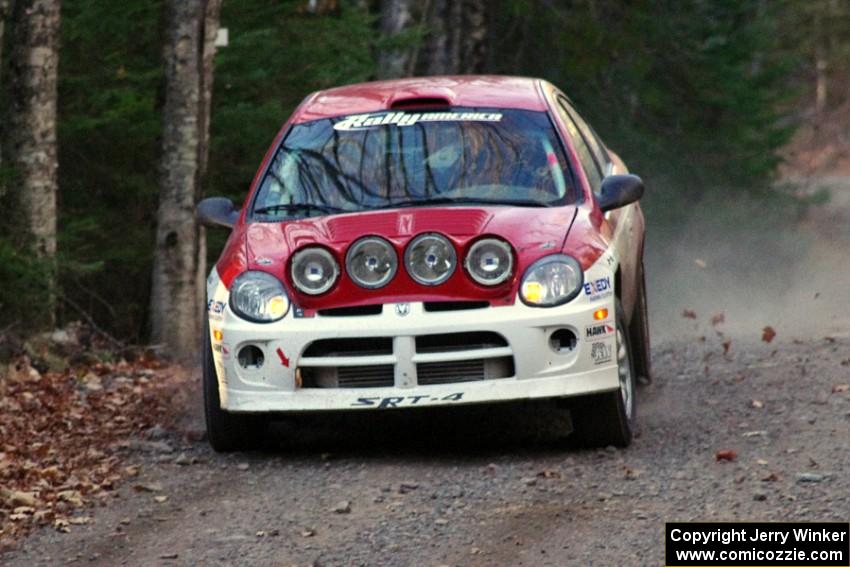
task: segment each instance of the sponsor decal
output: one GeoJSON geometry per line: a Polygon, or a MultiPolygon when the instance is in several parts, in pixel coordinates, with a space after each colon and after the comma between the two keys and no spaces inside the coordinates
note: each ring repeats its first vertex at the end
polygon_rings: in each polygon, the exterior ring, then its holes
{"type": "Polygon", "coordinates": [[[593,359],[595,364],[598,365],[611,362],[612,358],[613,348],[611,344],[600,342],[593,342],[591,349],[591,356],[593,359]]]}
{"type": "Polygon", "coordinates": [[[611,278],[607,276],[588,281],[584,283],[584,293],[592,301],[604,298],[609,296],[614,292],[611,283],[611,278]]]}
{"type": "Polygon", "coordinates": [[[589,339],[594,338],[603,338],[614,335],[615,330],[614,326],[610,321],[592,325],[585,327],[585,338],[589,339]]]}
{"type": "Polygon", "coordinates": [[[221,314],[224,310],[226,303],[221,301],[209,300],[207,307],[209,313],[214,314],[221,314]]]}
{"type": "Polygon", "coordinates": [[[283,352],[282,348],[278,347],[276,350],[276,352],[280,360],[281,364],[285,367],[289,368],[290,364],[290,359],[286,357],[284,352],[283,352]]]}
{"type": "Polygon", "coordinates": [[[395,311],[398,316],[402,317],[407,316],[410,312],[410,303],[399,303],[395,305],[395,311]]]}
{"type": "Polygon", "coordinates": [[[220,354],[222,359],[226,360],[230,358],[230,346],[225,343],[217,343],[212,345],[213,351],[220,354]]]}
{"type": "Polygon", "coordinates": [[[299,307],[293,307],[293,316],[296,318],[308,318],[314,316],[312,315],[313,314],[309,315],[306,314],[304,309],[299,307]]]}
{"type": "Polygon", "coordinates": [[[461,400],[463,396],[463,392],[459,392],[440,397],[428,395],[402,396],[380,397],[360,397],[350,406],[354,407],[373,407],[379,409],[401,407],[415,405],[424,405],[437,402],[456,402],[461,400]]]}
{"type": "Polygon", "coordinates": [[[363,114],[349,116],[333,125],[334,130],[343,131],[363,130],[380,126],[393,125],[401,127],[410,126],[420,122],[499,122],[502,118],[502,113],[482,112],[431,112],[421,113],[392,112],[384,114],[363,114]]]}

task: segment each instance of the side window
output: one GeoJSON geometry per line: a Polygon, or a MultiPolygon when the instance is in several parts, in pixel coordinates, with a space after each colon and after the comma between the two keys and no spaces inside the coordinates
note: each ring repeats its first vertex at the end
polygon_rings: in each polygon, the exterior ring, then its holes
{"type": "Polygon", "coordinates": [[[603,172],[603,176],[607,172],[607,168],[611,161],[607,151],[593,129],[589,126],[572,106],[565,102],[564,103],[568,113],[572,118],[588,144],[603,172]]]}
{"type": "Polygon", "coordinates": [[[595,192],[599,190],[603,176],[601,167],[597,164],[596,159],[589,146],[565,107],[565,100],[558,98],[558,112],[567,128],[569,135],[578,155],[579,159],[591,185],[591,189],[595,192]]]}

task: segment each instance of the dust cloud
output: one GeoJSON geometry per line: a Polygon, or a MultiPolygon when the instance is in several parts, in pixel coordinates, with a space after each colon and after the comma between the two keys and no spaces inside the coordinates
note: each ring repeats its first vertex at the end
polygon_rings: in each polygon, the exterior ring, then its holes
{"type": "Polygon", "coordinates": [[[727,336],[759,340],[765,326],[772,326],[780,339],[814,339],[829,336],[850,336],[850,178],[819,180],[816,186],[829,191],[828,203],[809,207],[799,214],[769,210],[764,201],[749,200],[718,202],[698,206],[680,221],[666,222],[667,226],[654,231],[651,207],[647,213],[648,225],[646,263],[652,337],[656,341],[712,335],[717,329],[727,336]],[[712,316],[723,314],[723,322],[712,326],[712,316]],[[684,309],[696,312],[697,319],[683,317],[684,309]]]}

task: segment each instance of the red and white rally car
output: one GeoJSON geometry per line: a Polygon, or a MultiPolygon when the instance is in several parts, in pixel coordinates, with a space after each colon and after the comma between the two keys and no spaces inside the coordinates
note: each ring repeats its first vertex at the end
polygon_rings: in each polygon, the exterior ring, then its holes
{"type": "Polygon", "coordinates": [[[410,408],[553,398],[567,401],[576,435],[589,444],[627,446],[634,432],[636,378],[650,378],[649,342],[643,269],[644,219],[638,203],[644,187],[576,112],[568,98],[551,84],[537,79],[485,76],[416,78],[360,84],[317,92],[307,97],[280,131],[256,175],[245,205],[238,211],[230,200],[212,197],[199,203],[196,214],[203,224],[232,227],[232,233],[207,282],[208,328],[203,347],[205,408],[209,439],[215,450],[235,450],[255,441],[268,417],[281,412],[410,408]]]}

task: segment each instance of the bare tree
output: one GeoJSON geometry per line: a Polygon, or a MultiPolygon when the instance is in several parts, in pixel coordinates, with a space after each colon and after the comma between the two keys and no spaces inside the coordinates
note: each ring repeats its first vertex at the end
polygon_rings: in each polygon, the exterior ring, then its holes
{"type": "Polygon", "coordinates": [[[380,30],[387,45],[378,52],[378,78],[397,78],[412,75],[415,50],[414,46],[397,45],[398,39],[415,24],[415,10],[421,2],[417,0],[383,0],[381,8],[380,30]]]}
{"type": "MultiPolygon", "coordinates": [[[[6,22],[9,16],[11,7],[10,0],[0,0],[0,86],[2,86],[3,62],[4,31],[6,26],[6,22]]],[[[3,144],[0,142],[0,165],[2,165],[2,156],[3,144]]],[[[4,192],[4,188],[0,185],[0,196],[2,196],[4,192]]],[[[0,136],[2,136],[2,124],[0,124],[0,136]]]]}
{"type": "MultiPolygon", "coordinates": [[[[20,209],[22,221],[37,255],[52,263],[56,253],[57,210],[56,203],[58,185],[57,130],[57,79],[61,0],[17,0],[12,11],[12,47],[9,70],[10,98],[7,129],[5,133],[7,156],[15,172],[14,197],[20,209]]],[[[51,275],[49,283],[48,304],[42,312],[45,319],[35,322],[35,326],[51,327],[55,320],[55,276],[51,275]]]]}
{"type": "Polygon", "coordinates": [[[428,32],[421,59],[420,71],[430,75],[474,73],[482,73],[486,60],[486,41],[487,29],[485,0],[433,0],[429,7],[427,21],[428,32]]]}
{"type": "Polygon", "coordinates": [[[220,0],[169,0],[167,6],[166,81],[160,191],[152,284],[151,312],[153,341],[164,345],[168,354],[185,359],[197,350],[202,312],[199,289],[203,284],[204,267],[202,258],[205,248],[202,244],[202,233],[194,217],[194,206],[201,193],[201,183],[206,171],[209,136],[209,119],[213,70],[214,45],[221,4],[220,0]]]}
{"type": "MultiPolygon", "coordinates": [[[[0,0],[0,63],[2,60],[2,51],[4,43],[4,34],[5,24],[9,14],[10,10],[10,0],[0,0]]],[[[2,68],[0,68],[0,72],[2,72],[2,68]]]]}
{"type": "MultiPolygon", "coordinates": [[[[201,106],[199,110],[199,127],[201,139],[198,151],[199,155],[197,190],[196,201],[201,199],[207,176],[210,135],[210,126],[214,72],[214,57],[216,53],[216,40],[220,25],[220,16],[222,0],[206,0],[204,19],[202,55],[201,59],[202,65],[200,80],[201,106]]],[[[207,269],[206,257],[207,253],[205,227],[199,226],[199,243],[196,279],[196,291],[198,304],[203,304],[206,294],[205,282],[207,269]]]]}

